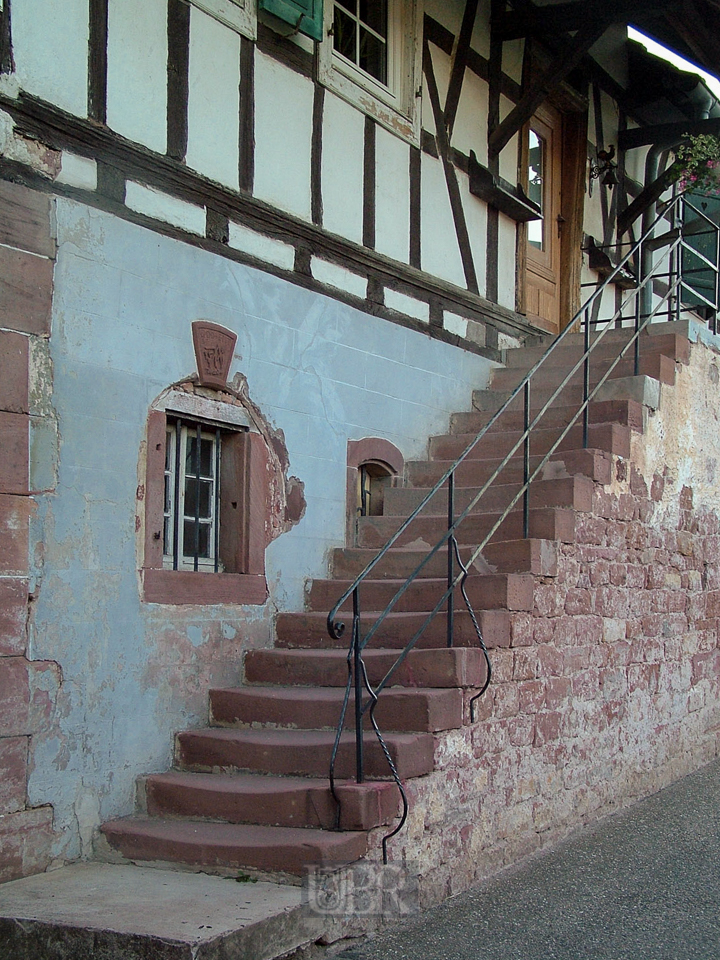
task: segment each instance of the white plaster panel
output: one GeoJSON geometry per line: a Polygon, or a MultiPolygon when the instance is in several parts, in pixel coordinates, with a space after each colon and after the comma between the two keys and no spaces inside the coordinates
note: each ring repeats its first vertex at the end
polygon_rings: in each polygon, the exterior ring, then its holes
{"type": "MultiPolygon", "coordinates": [[[[517,182],[518,172],[518,157],[519,135],[517,134],[510,139],[500,154],[499,163],[499,171],[501,176],[513,184],[517,182]]],[[[510,113],[515,105],[507,98],[501,96],[500,101],[500,116],[502,122],[510,113]]]]}
{"type": "Polygon", "coordinates": [[[429,304],[394,290],[386,288],[384,293],[385,305],[391,309],[423,321],[424,322],[429,322],[429,304]]]}
{"type": "Polygon", "coordinates": [[[162,3],[149,3],[145,0],[109,0],[108,31],[107,123],[110,127],[129,139],[143,144],[153,150],[164,153],[166,148],[167,76],[167,11],[162,3]]]}
{"type": "Polygon", "coordinates": [[[190,35],[187,164],[204,175],[233,188],[238,188],[239,144],[239,81],[240,39],[238,35],[193,6],[190,18],[190,35]]]}
{"type": "Polygon", "coordinates": [[[409,170],[410,148],[406,142],[378,126],[376,145],[376,250],[401,262],[409,263],[410,180],[409,170]]]}
{"type": "Polygon", "coordinates": [[[255,60],[255,137],[256,141],[254,195],[307,220],[311,218],[310,165],[313,101],[313,82],[256,51],[255,60]]]}
{"type": "Polygon", "coordinates": [[[285,269],[294,269],[295,252],[293,246],[258,233],[246,227],[230,221],[229,226],[229,245],[250,255],[285,269]]]}
{"type": "Polygon", "coordinates": [[[345,268],[313,256],[311,263],[311,270],[314,278],[323,283],[346,291],[360,298],[365,299],[367,292],[367,279],[345,268]]]}
{"type": "Polygon", "coordinates": [[[421,172],[421,257],[422,269],[436,276],[465,288],[465,280],[443,168],[441,162],[423,153],[421,172]]]}
{"type": "Polygon", "coordinates": [[[487,207],[485,203],[470,193],[469,177],[458,170],[457,177],[475,269],[479,294],[484,295],[486,289],[487,243],[487,207]]]}
{"type": "Polygon", "coordinates": [[[129,180],[126,185],[126,205],[130,208],[145,215],[171,224],[193,233],[204,235],[206,221],[205,208],[193,205],[155,189],[129,180]]]}
{"type": "Polygon", "coordinates": [[[87,74],[89,22],[88,0],[23,0],[12,5],[12,29],[13,51],[18,79],[23,89],[78,116],[87,116],[87,74]]]}
{"type": "Polygon", "coordinates": [[[457,314],[448,311],[444,311],[443,322],[444,328],[449,332],[457,335],[463,338],[467,336],[468,324],[468,320],[457,314]]]}
{"type": "Polygon", "coordinates": [[[466,70],[456,118],[453,130],[452,145],[467,156],[473,149],[480,163],[487,164],[487,136],[488,84],[469,70],[466,70]]]}
{"type": "Polygon", "coordinates": [[[472,37],[471,44],[472,48],[485,58],[489,58],[490,52],[490,39],[491,31],[490,26],[491,4],[490,0],[481,0],[478,6],[472,37]]]}
{"type": "Polygon", "coordinates": [[[498,245],[498,302],[502,305],[514,310],[516,305],[516,297],[515,293],[516,283],[516,222],[501,214],[499,218],[498,245]]]}
{"type": "Polygon", "coordinates": [[[502,65],[503,72],[518,83],[522,83],[522,68],[524,52],[524,42],[521,38],[514,40],[503,42],[502,65]]]}
{"type": "Polygon", "coordinates": [[[72,186],[89,190],[95,190],[97,186],[97,164],[94,160],[63,151],[61,157],[61,168],[56,181],[72,186]]]}
{"type": "Polygon", "coordinates": [[[344,101],[327,91],[324,102],[322,159],[322,195],[324,228],[358,243],[362,243],[363,209],[364,128],[364,115],[344,101]]]}

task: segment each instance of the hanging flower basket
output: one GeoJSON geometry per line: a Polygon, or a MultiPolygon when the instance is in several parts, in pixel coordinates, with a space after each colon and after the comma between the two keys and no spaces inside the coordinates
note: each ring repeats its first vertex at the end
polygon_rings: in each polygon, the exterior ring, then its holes
{"type": "Polygon", "coordinates": [[[688,142],[677,149],[674,167],[680,188],[691,192],[720,197],[720,138],[712,135],[697,135],[689,138],[688,142]]]}

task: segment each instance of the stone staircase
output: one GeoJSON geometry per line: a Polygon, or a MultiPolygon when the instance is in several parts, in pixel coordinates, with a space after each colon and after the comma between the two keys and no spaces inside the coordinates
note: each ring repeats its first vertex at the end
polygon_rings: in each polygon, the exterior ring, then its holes
{"type": "MultiPolygon", "coordinates": [[[[360,518],[356,545],[334,551],[331,578],[311,582],[305,612],[278,615],[275,649],[247,652],[242,687],[210,691],[210,727],[178,734],[173,771],[145,778],[139,788],[143,808],[133,817],[104,824],[101,830],[115,855],[136,862],[171,862],[205,870],[296,877],[311,863],[351,862],[375,850],[398,816],[399,798],[375,735],[365,734],[366,783],[353,783],[355,752],[352,713],[337,756],[339,815],[326,778],[347,676],[347,641],[332,641],[326,630],[327,613],[345,589],[421,500],[542,354],[542,346],[508,351],[506,368],[497,370],[490,389],[475,394],[473,412],[453,414],[448,435],[430,438],[428,460],[408,463],[404,484],[387,490],[383,515],[360,518]]],[[[645,406],[657,403],[657,383],[674,383],[676,362],[688,362],[689,342],[668,324],[660,324],[644,335],[640,377],[633,377],[632,359],[623,359],[590,408],[589,448],[582,449],[581,427],[573,426],[529,492],[529,537],[525,540],[519,504],[507,515],[468,578],[466,587],[489,651],[510,645],[514,614],[532,610],[535,581],[557,575],[557,542],[573,543],[576,514],[591,511],[594,485],[610,483],[616,458],[629,458],[632,432],[642,433],[645,406]]],[[[445,618],[438,615],[397,672],[393,686],[382,693],[375,715],[401,779],[406,780],[431,773],[436,745],[443,733],[470,723],[468,701],[485,680],[485,664],[469,615],[458,597],[455,616],[455,648],[445,647],[445,618]]],[[[363,623],[368,626],[446,528],[446,491],[437,493],[362,586],[363,623]]],[[[446,558],[441,550],[405,594],[365,655],[371,684],[381,678],[446,588],[446,558]]],[[[501,417],[456,473],[456,511],[463,509],[521,434],[523,416],[518,401],[501,417]]],[[[467,557],[516,494],[522,478],[522,456],[518,452],[465,521],[459,537],[461,555],[467,557]]],[[[581,370],[533,433],[531,467],[538,463],[561,428],[570,422],[581,398],[581,370]]],[[[582,352],[581,337],[572,337],[533,384],[532,408],[537,411],[582,352]]],[[[594,367],[594,382],[624,337],[627,332],[612,330],[594,367]]]]}

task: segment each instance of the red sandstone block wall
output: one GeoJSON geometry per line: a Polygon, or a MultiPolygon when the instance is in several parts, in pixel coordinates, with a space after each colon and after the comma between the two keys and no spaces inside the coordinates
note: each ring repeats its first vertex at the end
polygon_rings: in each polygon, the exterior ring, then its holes
{"type": "Polygon", "coordinates": [[[46,869],[52,837],[52,807],[30,808],[27,803],[28,758],[31,738],[37,723],[37,705],[33,704],[32,677],[48,665],[31,662],[25,657],[28,607],[29,523],[34,504],[30,488],[29,461],[30,404],[29,399],[29,368],[30,338],[49,337],[55,245],[51,231],[50,198],[10,183],[0,183],[0,883],[46,869]]]}
{"type": "Polygon", "coordinates": [[[464,728],[437,737],[436,772],[409,784],[411,814],[406,837],[394,839],[395,853],[421,865],[426,903],[436,902],[559,838],[577,826],[657,790],[717,755],[720,726],[720,650],[717,645],[720,610],[720,524],[715,511],[694,508],[692,488],[670,489],[658,475],[648,486],[632,464],[615,462],[621,478],[614,493],[596,484],[591,512],[577,515],[575,543],[561,544],[557,577],[535,577],[532,613],[511,613],[511,646],[491,651],[494,681],[477,707],[477,722],[464,728]]]}

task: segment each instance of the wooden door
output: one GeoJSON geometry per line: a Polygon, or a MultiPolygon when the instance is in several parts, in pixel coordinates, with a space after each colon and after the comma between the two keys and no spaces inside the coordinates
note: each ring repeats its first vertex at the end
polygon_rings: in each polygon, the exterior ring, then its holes
{"type": "Polygon", "coordinates": [[[561,249],[563,218],[561,214],[562,192],[562,118],[560,112],[545,103],[528,125],[526,146],[528,194],[542,209],[543,220],[529,221],[526,227],[525,250],[525,311],[530,322],[555,333],[560,327],[561,281],[561,249]]]}

